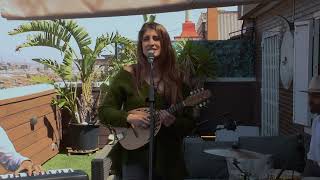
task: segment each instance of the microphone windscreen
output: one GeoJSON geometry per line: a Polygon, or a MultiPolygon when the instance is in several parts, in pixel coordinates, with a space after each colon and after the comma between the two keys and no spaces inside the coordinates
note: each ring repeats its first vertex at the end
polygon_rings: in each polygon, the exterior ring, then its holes
{"type": "Polygon", "coordinates": [[[147,56],[150,57],[154,57],[154,50],[150,49],[152,50],[148,50],[147,56]]]}

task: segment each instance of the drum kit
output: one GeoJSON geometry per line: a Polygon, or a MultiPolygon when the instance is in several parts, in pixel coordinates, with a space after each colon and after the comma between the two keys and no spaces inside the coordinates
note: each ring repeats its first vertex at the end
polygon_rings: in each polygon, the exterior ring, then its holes
{"type": "Polygon", "coordinates": [[[205,149],[204,152],[209,154],[218,156],[222,156],[226,158],[228,167],[229,175],[229,179],[242,179],[247,180],[258,179],[262,179],[262,177],[266,177],[265,175],[271,167],[270,158],[271,160],[270,155],[266,155],[259,153],[243,149],[233,148],[222,149],[218,149],[214,148],[216,149],[205,149]]]}
{"type": "Polygon", "coordinates": [[[252,151],[241,149],[230,148],[226,149],[208,149],[204,150],[204,152],[209,154],[226,157],[228,158],[241,159],[256,159],[260,158],[261,153],[257,153],[252,151]]]}

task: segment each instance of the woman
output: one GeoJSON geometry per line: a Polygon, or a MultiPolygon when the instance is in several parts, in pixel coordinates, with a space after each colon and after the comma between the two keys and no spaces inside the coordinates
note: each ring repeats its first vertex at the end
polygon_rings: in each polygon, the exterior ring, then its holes
{"type": "MultiPolygon", "coordinates": [[[[175,54],[171,44],[170,38],[165,28],[161,25],[157,23],[145,23],[139,32],[138,41],[138,63],[130,66],[124,67],[115,77],[111,83],[108,94],[99,110],[99,116],[103,124],[109,124],[115,127],[137,127],[149,128],[149,114],[144,112],[138,112],[133,110],[143,107],[148,107],[146,101],[150,84],[150,65],[147,60],[148,51],[153,51],[155,58],[153,64],[154,67],[153,76],[155,92],[155,106],[159,113],[159,119],[163,125],[155,138],[155,171],[156,179],[167,180],[176,180],[183,179],[185,175],[185,170],[182,149],[182,138],[194,127],[194,122],[191,115],[192,113],[191,108],[183,110],[174,114],[171,114],[163,110],[183,100],[183,96],[187,89],[182,85],[176,65],[175,58],[175,54]]],[[[142,180],[148,178],[148,154],[149,144],[147,144],[139,149],[127,151],[118,144],[112,153],[113,168],[118,175],[122,175],[122,179],[133,179],[142,180]]]]}

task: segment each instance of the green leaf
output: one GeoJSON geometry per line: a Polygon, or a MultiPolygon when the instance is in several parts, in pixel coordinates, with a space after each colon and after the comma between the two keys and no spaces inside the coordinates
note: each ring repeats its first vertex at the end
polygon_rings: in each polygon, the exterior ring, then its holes
{"type": "Polygon", "coordinates": [[[29,36],[26,42],[18,46],[17,45],[16,51],[20,50],[22,48],[31,47],[42,46],[51,47],[56,49],[60,51],[63,51],[63,47],[64,46],[60,45],[61,40],[60,37],[52,35],[52,34],[44,32],[45,33],[38,33],[32,36],[29,36]]]}
{"type": "Polygon", "coordinates": [[[149,20],[149,22],[155,22],[156,16],[157,15],[150,15],[149,20]]]}
{"type": "Polygon", "coordinates": [[[209,49],[202,45],[198,43],[187,40],[183,40],[176,43],[174,47],[175,47],[177,58],[177,62],[178,66],[183,73],[184,71],[184,77],[185,81],[190,82],[193,78],[200,79],[204,79],[208,77],[213,78],[215,78],[216,72],[216,68],[217,66],[216,61],[210,54],[210,53],[209,49]]]}
{"type": "Polygon", "coordinates": [[[29,32],[43,32],[59,37],[59,39],[65,42],[69,42],[70,38],[70,35],[67,30],[61,27],[59,27],[59,25],[51,21],[31,21],[33,22],[26,23],[21,25],[17,28],[13,30],[8,33],[10,35],[14,35],[29,32]]]}
{"type": "Polygon", "coordinates": [[[66,100],[65,99],[61,99],[58,103],[57,106],[60,108],[64,107],[66,103],[66,100]]]}
{"type": "Polygon", "coordinates": [[[71,20],[54,20],[52,21],[58,23],[58,24],[69,32],[75,40],[78,45],[79,48],[82,55],[85,54],[85,48],[91,44],[91,38],[90,38],[88,33],[86,32],[84,28],[80,27],[75,21],[71,20]]]}
{"type": "Polygon", "coordinates": [[[143,17],[144,22],[147,22],[148,21],[148,17],[147,14],[144,14],[143,17]]]}

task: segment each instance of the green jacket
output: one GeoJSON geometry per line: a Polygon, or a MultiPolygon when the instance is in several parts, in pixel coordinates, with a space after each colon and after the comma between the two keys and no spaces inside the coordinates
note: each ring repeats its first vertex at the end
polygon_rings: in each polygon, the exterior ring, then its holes
{"type": "MultiPolygon", "coordinates": [[[[192,108],[185,108],[182,112],[174,114],[176,117],[176,122],[169,127],[162,126],[155,139],[155,167],[156,173],[162,176],[166,180],[182,180],[186,174],[183,156],[182,141],[184,136],[188,134],[192,130],[195,125],[195,123],[192,117],[192,108]]],[[[127,111],[141,107],[149,107],[146,103],[146,99],[148,96],[149,85],[145,82],[143,84],[138,93],[135,87],[132,75],[128,72],[122,69],[121,69],[111,82],[108,92],[99,110],[99,118],[103,124],[108,124],[114,127],[128,127],[126,119],[128,114],[127,111]]],[[[146,168],[148,167],[148,154],[149,144],[135,150],[126,150],[118,143],[111,154],[112,164],[113,162],[112,169],[115,170],[119,175],[121,172],[121,167],[122,163],[139,162],[146,168]]],[[[157,93],[155,93],[156,109],[164,109],[168,108],[163,97],[157,93]]],[[[187,92],[187,88],[183,87],[183,92],[187,92]]]]}

